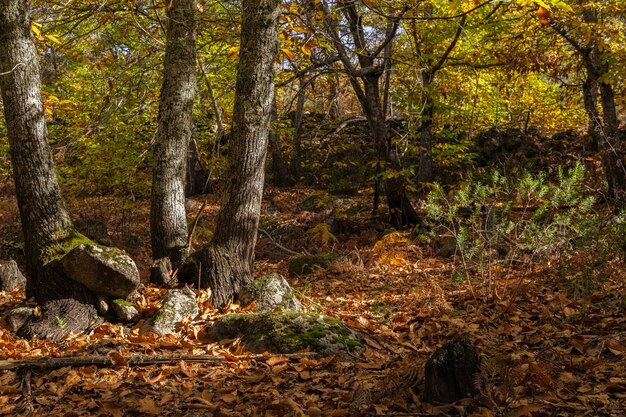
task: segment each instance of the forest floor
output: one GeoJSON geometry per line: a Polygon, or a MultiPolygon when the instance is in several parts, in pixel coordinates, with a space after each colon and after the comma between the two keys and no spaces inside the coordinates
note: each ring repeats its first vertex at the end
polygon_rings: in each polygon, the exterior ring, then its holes
{"type": "MultiPolygon", "coordinates": [[[[66,367],[49,371],[32,371],[29,396],[24,396],[20,383],[28,378],[13,371],[0,371],[0,415],[25,415],[30,407],[37,416],[336,416],[361,415],[478,416],[626,416],[626,273],[621,259],[609,259],[594,287],[582,295],[564,275],[562,263],[549,256],[539,260],[528,256],[483,270],[459,274],[459,258],[438,258],[430,246],[411,233],[385,231],[382,225],[368,221],[369,211],[356,209],[326,236],[318,226],[332,218],[339,206],[367,207],[370,198],[360,196],[334,201],[330,208],[305,212],[298,205],[317,191],[305,188],[269,189],[266,193],[261,226],[272,238],[261,232],[257,248],[257,276],[276,271],[286,276],[307,309],[340,319],[366,334],[366,349],[353,357],[312,358],[275,355],[248,358],[236,339],[220,345],[206,338],[205,324],[221,315],[209,305],[207,291],[196,291],[202,312],[193,321],[182,324],[180,334],[158,337],[152,334],[139,335],[141,322],[131,328],[105,322],[90,335],[75,336],[61,342],[16,339],[4,322],[0,323],[0,360],[95,355],[114,357],[119,367],[66,367]],[[423,365],[437,348],[461,334],[469,334],[482,356],[481,372],[475,381],[481,392],[478,398],[443,406],[423,403],[423,365]],[[280,246],[299,252],[336,252],[341,260],[329,268],[301,276],[289,276],[287,264],[288,254],[280,246]],[[222,359],[208,364],[182,360],[147,366],[125,366],[122,358],[134,354],[157,354],[216,355],[222,359]],[[408,380],[420,382],[407,387],[408,380]]],[[[138,264],[145,280],[150,262],[147,201],[122,203],[112,197],[69,201],[68,206],[75,219],[88,219],[100,228],[101,238],[128,251],[138,264]]],[[[19,229],[17,210],[9,188],[4,188],[0,210],[3,260],[15,254],[19,229]]],[[[197,245],[209,238],[218,208],[217,199],[211,195],[193,236],[197,245]]],[[[146,318],[157,309],[166,290],[148,287],[139,301],[139,308],[146,318]]],[[[14,307],[34,304],[18,292],[0,294],[0,317],[14,307]]],[[[584,284],[591,260],[582,254],[566,269],[584,284]]],[[[190,203],[190,219],[194,218],[203,201],[200,197],[190,203]]],[[[228,312],[243,310],[233,303],[228,312]]]]}

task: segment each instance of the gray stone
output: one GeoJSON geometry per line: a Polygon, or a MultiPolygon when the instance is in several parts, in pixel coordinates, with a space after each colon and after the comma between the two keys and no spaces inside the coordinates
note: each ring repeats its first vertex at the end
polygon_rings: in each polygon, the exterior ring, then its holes
{"type": "Polygon", "coordinates": [[[4,318],[6,322],[14,333],[26,322],[28,318],[34,314],[35,310],[34,308],[26,307],[20,307],[12,310],[6,314],[4,318]]]}
{"type": "Polygon", "coordinates": [[[119,320],[123,322],[137,322],[140,316],[140,313],[135,304],[125,300],[121,299],[116,299],[111,303],[112,309],[114,313],[119,320]]]}
{"type": "Polygon", "coordinates": [[[332,355],[338,352],[347,352],[360,351],[363,347],[363,335],[351,329],[339,320],[319,314],[307,314],[295,312],[276,312],[259,314],[228,314],[215,321],[211,327],[207,329],[207,335],[217,341],[228,339],[241,338],[244,347],[251,352],[261,353],[266,351],[276,353],[292,353],[308,349],[324,356],[332,355]]]}
{"type": "Polygon", "coordinates": [[[442,257],[446,257],[446,258],[454,256],[457,252],[458,245],[457,244],[457,240],[455,236],[451,234],[444,234],[433,237],[430,243],[431,247],[436,255],[442,257]]]}
{"type": "Polygon", "coordinates": [[[73,249],[60,260],[65,275],[82,284],[96,293],[110,296],[116,298],[125,298],[140,285],[140,278],[138,270],[133,260],[123,251],[119,249],[97,245],[89,245],[81,244],[73,249]]]}
{"type": "Polygon", "coordinates": [[[166,295],[161,306],[154,316],[145,323],[141,330],[143,332],[150,331],[162,335],[170,333],[177,333],[176,324],[187,318],[193,318],[199,314],[199,309],[196,302],[196,297],[192,290],[188,288],[169,290],[166,295]]]}
{"type": "Polygon", "coordinates": [[[21,289],[25,288],[26,283],[26,279],[19,269],[17,263],[13,260],[9,260],[9,261],[0,265],[0,291],[12,291],[15,289],[21,289]]]}
{"type": "Polygon", "coordinates": [[[98,295],[96,301],[96,308],[98,312],[99,315],[104,315],[109,311],[110,307],[107,297],[102,295],[98,295]]]}
{"type": "Polygon", "coordinates": [[[291,287],[284,277],[277,273],[274,273],[269,275],[261,277],[245,286],[240,293],[239,298],[240,302],[244,306],[250,305],[253,301],[257,301],[253,311],[257,312],[270,312],[279,309],[284,309],[298,311],[302,311],[302,304],[295,296],[291,287]]]}

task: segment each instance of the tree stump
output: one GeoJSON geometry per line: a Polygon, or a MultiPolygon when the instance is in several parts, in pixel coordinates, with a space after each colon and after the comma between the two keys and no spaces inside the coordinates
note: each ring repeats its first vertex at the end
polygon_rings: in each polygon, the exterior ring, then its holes
{"type": "Polygon", "coordinates": [[[433,353],[425,367],[425,384],[424,401],[431,403],[442,403],[449,404],[463,398],[472,397],[478,393],[474,383],[475,374],[479,372],[480,359],[477,352],[471,340],[466,335],[446,344],[433,353]]]}

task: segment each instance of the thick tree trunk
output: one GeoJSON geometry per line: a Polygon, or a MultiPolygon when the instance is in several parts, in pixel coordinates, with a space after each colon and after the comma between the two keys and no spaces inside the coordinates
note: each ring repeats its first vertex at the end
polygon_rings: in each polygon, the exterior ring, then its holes
{"type": "Polygon", "coordinates": [[[30,2],[18,0],[7,0],[0,3],[0,86],[10,148],[10,153],[24,239],[28,273],[27,294],[34,297],[43,305],[41,318],[31,317],[18,333],[24,336],[34,336],[57,339],[72,331],[83,331],[97,314],[94,307],[95,297],[86,287],[60,273],[55,258],[61,256],[86,239],[74,231],[62,199],[55,171],[51,150],[48,143],[41,93],[38,56],[33,42],[30,15],[30,2]]]}
{"type": "MultiPolygon", "coordinates": [[[[71,234],[72,226],[61,196],[50,148],[47,139],[47,133],[41,96],[39,59],[33,42],[30,18],[30,2],[15,0],[2,1],[0,8],[0,75],[0,85],[7,128],[13,172],[25,244],[27,263],[30,275],[34,277],[37,271],[45,261],[45,252],[49,246],[71,234]]],[[[31,281],[28,290],[33,290],[31,281]]]]}
{"type": "Polygon", "coordinates": [[[157,137],[155,148],[151,205],[151,239],[153,260],[168,257],[176,269],[186,256],[188,235],[185,207],[185,176],[187,151],[194,127],[193,116],[193,106],[196,90],[196,61],[195,0],[173,0],[168,11],[168,25],[164,69],[164,76],[160,101],[157,137]]]}
{"type": "Polygon", "coordinates": [[[243,1],[243,17],[233,119],[232,135],[229,142],[228,163],[223,200],[212,242],[193,255],[182,272],[184,278],[192,283],[198,281],[202,287],[212,288],[212,304],[220,309],[237,296],[242,286],[251,281],[264,180],[264,166],[267,148],[270,117],[274,93],[274,58],[277,52],[277,23],[280,1],[276,0],[243,1]]]}

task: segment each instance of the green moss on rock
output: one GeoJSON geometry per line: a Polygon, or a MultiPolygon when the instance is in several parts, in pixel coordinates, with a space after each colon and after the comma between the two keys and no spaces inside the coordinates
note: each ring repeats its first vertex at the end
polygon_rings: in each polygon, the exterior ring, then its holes
{"type": "Polygon", "coordinates": [[[311,273],[318,267],[322,269],[325,269],[329,267],[338,260],[338,256],[336,254],[328,253],[323,253],[319,254],[296,256],[289,259],[289,273],[293,275],[305,275],[311,273]]]}
{"type": "Polygon", "coordinates": [[[295,312],[279,312],[259,314],[232,314],[224,316],[209,328],[208,333],[214,340],[241,338],[244,345],[249,351],[258,352],[292,353],[303,350],[310,350],[325,356],[333,354],[339,351],[354,351],[363,347],[363,337],[340,321],[336,319],[317,314],[307,314],[295,312]]]}
{"type": "Polygon", "coordinates": [[[70,230],[66,236],[62,237],[53,244],[44,249],[42,256],[43,256],[43,263],[46,264],[52,261],[60,259],[75,248],[82,244],[87,245],[96,245],[92,240],[80,233],[74,230],[70,230]]]}

